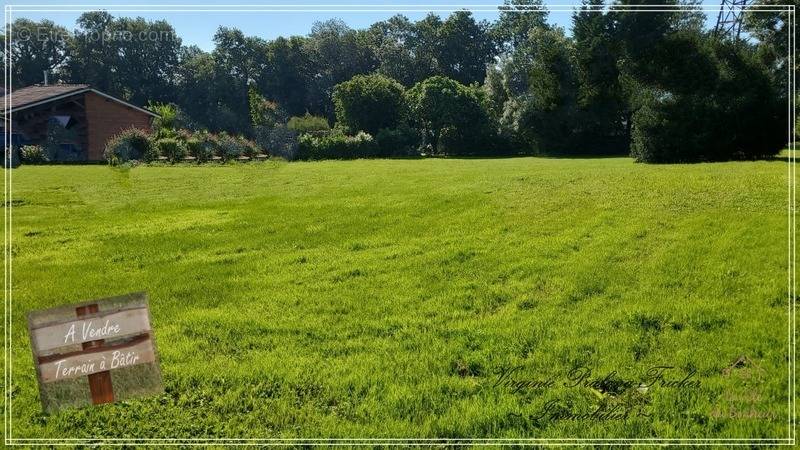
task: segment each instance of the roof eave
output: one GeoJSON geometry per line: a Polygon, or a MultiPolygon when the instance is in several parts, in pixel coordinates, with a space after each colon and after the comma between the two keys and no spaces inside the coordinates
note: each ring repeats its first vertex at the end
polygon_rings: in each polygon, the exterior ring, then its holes
{"type": "MultiPolygon", "coordinates": [[[[10,110],[6,110],[4,113],[9,112],[12,114],[16,112],[66,98],[75,95],[91,92],[136,110],[157,118],[160,117],[158,114],[143,108],[138,107],[129,103],[109,95],[90,87],[87,87],[55,96],[42,100],[11,108],[10,110]]],[[[13,90],[11,94],[13,96],[13,90]]]]}

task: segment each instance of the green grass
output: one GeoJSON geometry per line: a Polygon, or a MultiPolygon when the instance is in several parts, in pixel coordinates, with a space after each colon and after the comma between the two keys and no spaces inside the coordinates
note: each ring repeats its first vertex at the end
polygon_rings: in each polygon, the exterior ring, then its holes
{"type": "Polygon", "coordinates": [[[588,159],[513,158],[484,160],[430,159],[133,168],[124,171],[103,166],[28,166],[13,171],[13,437],[598,437],[787,437],[787,164],[785,160],[665,166],[635,164],[628,158],[588,159]],[[41,410],[25,322],[27,311],[147,289],[166,391],[162,396],[46,415],[41,410]],[[670,379],[695,371],[700,388],[651,388],[647,392],[563,387],[569,369],[584,365],[600,378],[615,370],[620,378],[636,380],[652,365],[676,366],[670,379]],[[587,413],[605,404],[639,408],[650,416],[601,421],[536,418],[550,399],[563,411],[587,413]],[[556,378],[555,388],[516,391],[496,384],[498,369],[520,365],[518,380],[556,378]],[[713,408],[763,412],[768,418],[713,418],[713,408]],[[726,377],[722,370],[743,354],[759,365],[735,369],[726,377]]]}

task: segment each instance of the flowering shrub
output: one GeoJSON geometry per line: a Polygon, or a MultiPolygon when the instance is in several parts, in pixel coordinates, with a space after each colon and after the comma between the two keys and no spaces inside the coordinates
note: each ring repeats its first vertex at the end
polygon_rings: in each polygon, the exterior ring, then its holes
{"type": "Polygon", "coordinates": [[[200,132],[192,132],[186,129],[174,130],[167,136],[155,137],[140,129],[131,128],[120,133],[112,138],[107,144],[104,154],[109,163],[114,165],[133,160],[152,161],[157,159],[161,156],[165,157],[172,163],[179,162],[189,155],[195,158],[197,162],[205,162],[211,160],[213,156],[218,156],[224,161],[233,160],[241,156],[247,156],[251,158],[266,152],[256,143],[241,136],[236,136],[225,133],[215,134],[204,131],[200,132]]]}
{"type": "Polygon", "coordinates": [[[216,136],[216,155],[220,157],[224,161],[234,160],[244,154],[245,148],[239,139],[224,132],[216,136]]]}
{"type": "Polygon", "coordinates": [[[44,150],[40,145],[23,145],[19,152],[19,156],[23,163],[30,164],[39,164],[48,162],[50,160],[44,150]]]}
{"type": "Polygon", "coordinates": [[[378,146],[372,136],[364,132],[360,132],[354,136],[349,136],[339,133],[335,133],[324,136],[315,136],[307,134],[300,136],[299,143],[299,158],[315,160],[322,159],[345,159],[368,158],[380,156],[380,151],[378,146]]]}
{"type": "Polygon", "coordinates": [[[44,163],[50,161],[46,154],[44,150],[41,146],[35,145],[26,145],[21,147],[20,152],[21,162],[31,164],[44,163]]]}
{"type": "Polygon", "coordinates": [[[104,152],[104,157],[110,164],[114,165],[126,162],[132,160],[138,160],[149,161],[159,158],[158,148],[152,142],[150,134],[143,130],[135,128],[129,128],[112,137],[107,143],[104,152]]]}
{"type": "Polygon", "coordinates": [[[164,138],[157,141],[157,145],[159,152],[171,162],[174,163],[183,159],[187,154],[187,147],[185,142],[181,140],[173,138],[164,138]]]}

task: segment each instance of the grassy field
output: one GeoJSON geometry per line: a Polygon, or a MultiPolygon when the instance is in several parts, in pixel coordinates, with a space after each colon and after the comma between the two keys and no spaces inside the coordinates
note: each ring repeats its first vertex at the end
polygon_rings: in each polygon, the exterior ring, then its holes
{"type": "Polygon", "coordinates": [[[13,171],[13,437],[563,437],[787,437],[787,164],[785,160],[666,166],[636,165],[629,159],[514,159],[442,159],[293,163],[266,162],[220,167],[138,167],[126,170],[99,166],[28,166],[13,171]],[[162,396],[47,415],[41,411],[25,320],[27,311],[140,290],[148,291],[166,391],[162,396]],[[661,381],[643,389],[625,384],[645,378],[653,366],[668,366],[661,381]],[[630,412],[627,418],[569,417],[598,410],[630,412]],[[741,355],[751,361],[725,371],[741,355]]]}

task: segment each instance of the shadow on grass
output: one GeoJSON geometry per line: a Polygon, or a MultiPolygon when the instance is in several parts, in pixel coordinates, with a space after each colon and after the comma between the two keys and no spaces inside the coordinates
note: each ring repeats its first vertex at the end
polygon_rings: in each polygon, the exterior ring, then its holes
{"type": "MultiPolygon", "coordinates": [[[[624,158],[634,160],[630,154],[519,154],[517,155],[432,155],[412,157],[390,158],[391,159],[437,159],[460,160],[488,160],[522,158],[534,158],[558,160],[593,160],[616,159],[624,158]]],[[[753,162],[758,161],[791,163],[790,155],[784,154],[777,155],[746,159],[710,160],[673,161],[669,162],[641,162],[641,164],[658,165],[668,166],[677,165],[712,164],[717,163],[740,162],[753,162]]]]}
{"type": "Polygon", "coordinates": [[[546,159],[602,159],[625,158],[629,158],[630,154],[514,154],[492,155],[483,155],[477,154],[475,155],[428,155],[409,157],[393,157],[388,159],[437,159],[460,160],[482,160],[489,159],[493,160],[500,159],[531,158],[532,157],[546,159]]]}
{"type": "Polygon", "coordinates": [[[782,162],[787,163],[791,162],[790,155],[786,154],[788,155],[778,155],[768,158],[763,159],[764,161],[775,162],[782,162]]]}

